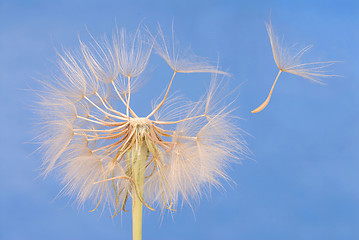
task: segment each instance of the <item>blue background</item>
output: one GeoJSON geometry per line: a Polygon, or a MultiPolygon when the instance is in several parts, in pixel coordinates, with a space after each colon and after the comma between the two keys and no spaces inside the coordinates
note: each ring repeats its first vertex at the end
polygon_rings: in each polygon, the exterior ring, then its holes
{"type": "MultiPolygon", "coordinates": [[[[55,49],[79,47],[77,33],[85,40],[89,39],[86,28],[98,39],[105,33],[110,34],[117,24],[133,32],[141,21],[154,32],[158,22],[168,34],[174,18],[175,33],[182,46],[190,46],[196,54],[216,60],[219,56],[221,65],[232,73],[231,86],[242,85],[235,114],[243,118],[238,124],[253,136],[245,136],[254,155],[239,165],[233,165],[229,173],[237,185],[224,184],[226,190],[214,190],[192,209],[187,205],[172,216],[168,213],[162,218],[158,212],[144,211],[144,239],[233,239],[252,240],[273,239],[277,240],[346,239],[350,240],[359,239],[359,29],[359,1],[184,1],[8,1],[0,0],[0,226],[0,240],[35,239],[131,239],[130,214],[111,219],[107,211],[88,213],[90,206],[79,209],[66,197],[54,199],[61,188],[55,174],[44,180],[39,177],[40,155],[34,151],[38,147],[30,142],[34,135],[32,127],[37,118],[31,111],[35,95],[25,89],[40,87],[34,79],[42,79],[53,71],[56,58],[55,49]],[[276,32],[290,45],[297,42],[300,47],[315,44],[305,59],[317,61],[334,60],[343,61],[332,66],[330,71],[344,77],[326,79],[325,87],[288,74],[281,75],[269,106],[262,112],[256,115],[249,113],[264,100],[277,73],[264,23],[270,15],[276,32]]],[[[133,96],[134,109],[143,114],[148,112],[150,99],[155,98],[168,83],[171,72],[159,59],[150,60],[157,66],[146,86],[133,96]]],[[[183,76],[176,80],[173,87],[194,99],[203,93],[210,76],[200,74],[191,77],[183,76]]]]}

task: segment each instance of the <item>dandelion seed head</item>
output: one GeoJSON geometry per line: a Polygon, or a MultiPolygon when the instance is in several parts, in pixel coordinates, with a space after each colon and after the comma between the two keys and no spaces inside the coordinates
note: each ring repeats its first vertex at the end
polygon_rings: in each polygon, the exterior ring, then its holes
{"type": "Polygon", "coordinates": [[[56,169],[61,173],[61,179],[64,186],[62,193],[72,196],[80,205],[92,200],[95,210],[100,206],[110,206],[114,217],[122,210],[126,212],[128,199],[137,196],[146,207],[158,206],[172,210],[178,205],[179,201],[186,202],[200,198],[205,188],[209,186],[221,186],[220,179],[228,179],[226,172],[229,163],[243,157],[248,151],[240,130],[231,116],[230,104],[225,103],[226,95],[223,96],[222,80],[218,80],[220,75],[227,75],[217,65],[213,66],[199,58],[193,59],[180,54],[180,50],[172,51],[175,55],[169,54],[167,45],[159,45],[166,42],[160,29],[158,40],[153,35],[143,36],[139,28],[133,35],[128,35],[124,29],[114,32],[111,40],[105,38],[100,42],[85,43],[80,40],[80,50],[76,52],[65,51],[59,55],[59,73],[51,83],[44,83],[44,90],[39,93],[39,109],[41,124],[40,145],[43,155],[44,176],[56,169]],[[152,111],[145,117],[138,117],[130,103],[134,90],[141,82],[154,45],[159,54],[173,70],[173,75],[168,84],[167,91],[153,105],[152,111]],[[203,72],[213,74],[209,90],[197,101],[192,101],[179,97],[168,95],[176,74],[203,72]]]}

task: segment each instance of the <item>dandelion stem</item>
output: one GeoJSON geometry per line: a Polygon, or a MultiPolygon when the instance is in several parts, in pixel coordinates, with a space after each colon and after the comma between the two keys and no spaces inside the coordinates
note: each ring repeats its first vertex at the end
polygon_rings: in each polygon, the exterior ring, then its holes
{"type": "Polygon", "coordinates": [[[164,103],[166,99],[172,84],[174,78],[177,72],[178,71],[174,71],[174,72],[171,79],[170,83],[168,87],[165,95],[164,98],[158,106],[145,118],[148,118],[155,114],[161,107],[164,103]]]}
{"type": "Polygon", "coordinates": [[[203,114],[201,115],[196,116],[183,119],[176,121],[153,121],[154,123],[162,125],[171,124],[176,124],[182,122],[187,121],[198,118],[205,117],[207,116],[204,114],[203,114]]]}
{"type": "Polygon", "coordinates": [[[114,82],[112,80],[112,85],[116,92],[118,96],[126,107],[127,105],[126,100],[125,102],[121,95],[116,86],[114,82]]]}
{"type": "Polygon", "coordinates": [[[131,87],[130,83],[131,84],[130,80],[130,76],[128,76],[128,95],[126,109],[126,114],[128,118],[129,114],[129,110],[130,96],[131,87]]]}
{"type": "Polygon", "coordinates": [[[104,114],[106,115],[104,116],[107,116],[123,120],[127,120],[127,119],[122,117],[111,114],[105,111],[101,108],[98,106],[87,97],[85,96],[84,98],[99,110],[104,114]]]}
{"type": "Polygon", "coordinates": [[[143,196],[145,175],[146,161],[149,155],[149,151],[144,139],[143,136],[137,135],[136,138],[136,142],[134,148],[132,148],[132,174],[135,184],[137,188],[137,194],[135,187],[132,194],[132,209],[133,231],[133,240],[142,240],[142,222],[143,200],[142,202],[143,196]]]}
{"type": "Polygon", "coordinates": [[[274,87],[282,71],[283,70],[279,70],[279,71],[275,80],[273,84],[269,94],[267,98],[259,107],[252,111],[250,112],[254,113],[257,113],[263,110],[268,104],[270,100],[274,87]]]}
{"type": "MultiPolygon", "coordinates": [[[[128,108],[127,107],[127,101],[125,101],[121,95],[121,94],[118,90],[114,82],[112,82],[112,85],[116,92],[118,96],[126,107],[126,109],[129,109],[130,112],[133,117],[138,117],[132,109],[128,106],[128,108]]],[[[127,100],[126,94],[125,96],[126,100],[127,100]]]]}
{"type": "Polygon", "coordinates": [[[103,98],[96,92],[96,94],[102,103],[104,107],[105,106],[106,109],[117,114],[118,114],[123,117],[127,117],[126,115],[120,112],[113,109],[110,104],[109,105],[107,101],[107,105],[105,102],[103,98]]]}

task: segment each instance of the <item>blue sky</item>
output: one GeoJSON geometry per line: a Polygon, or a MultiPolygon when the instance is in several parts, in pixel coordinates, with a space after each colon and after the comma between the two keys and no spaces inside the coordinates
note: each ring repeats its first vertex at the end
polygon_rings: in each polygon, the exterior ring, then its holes
{"type": "MultiPolygon", "coordinates": [[[[144,216],[144,239],[241,239],[245,240],[282,239],[302,240],[321,239],[359,239],[359,2],[353,1],[143,1],[10,1],[0,0],[0,7],[0,212],[0,240],[41,239],[131,239],[130,214],[113,219],[106,212],[87,213],[91,206],[79,209],[66,197],[55,198],[61,188],[55,174],[44,180],[39,177],[40,155],[34,151],[37,146],[28,142],[36,135],[32,129],[37,118],[31,110],[35,96],[25,89],[38,86],[35,79],[42,79],[53,71],[56,55],[55,49],[78,47],[78,34],[85,39],[89,39],[86,28],[98,39],[105,33],[110,34],[116,25],[134,31],[141,21],[155,32],[157,23],[169,34],[173,20],[176,35],[182,46],[190,46],[196,54],[220,61],[221,66],[231,72],[230,84],[234,87],[242,84],[235,114],[243,118],[238,124],[252,136],[246,136],[254,159],[247,159],[229,169],[229,174],[238,185],[224,183],[225,190],[214,190],[192,209],[186,206],[172,216],[168,214],[162,218],[160,214],[146,210],[144,216]],[[277,73],[264,23],[270,16],[275,30],[289,45],[297,43],[300,48],[313,43],[313,48],[304,59],[318,61],[341,60],[330,68],[331,72],[342,76],[326,79],[325,87],[285,73],[280,77],[269,105],[263,112],[256,114],[249,113],[264,100],[277,73]]],[[[154,71],[145,88],[134,95],[134,108],[143,113],[149,108],[149,100],[156,97],[167,83],[170,72],[162,71],[165,65],[160,65],[154,71]]],[[[173,87],[193,99],[200,96],[210,77],[206,75],[199,75],[195,79],[176,81],[173,87]]]]}

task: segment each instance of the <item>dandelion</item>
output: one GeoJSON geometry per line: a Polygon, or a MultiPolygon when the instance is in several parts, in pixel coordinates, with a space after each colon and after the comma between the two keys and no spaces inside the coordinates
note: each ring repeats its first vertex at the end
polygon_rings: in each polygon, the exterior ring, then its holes
{"type": "Polygon", "coordinates": [[[271,22],[270,20],[270,24],[266,23],[266,26],[270,41],[273,55],[274,59],[279,71],[272,86],[269,94],[267,98],[259,107],[252,111],[252,113],[257,113],[263,110],[267,106],[269,102],[275,85],[281,73],[284,72],[290,73],[312,81],[318,83],[323,84],[319,79],[322,77],[330,77],[335,75],[328,75],[324,69],[335,62],[319,62],[301,63],[300,61],[304,53],[311,49],[312,46],[308,46],[302,49],[293,55],[290,52],[290,48],[283,47],[283,43],[281,43],[276,35],[274,34],[271,22]]]}
{"type": "Polygon", "coordinates": [[[44,83],[45,90],[40,93],[39,112],[42,120],[41,149],[43,153],[45,176],[55,169],[60,170],[64,187],[63,192],[73,196],[81,204],[88,200],[92,200],[95,206],[93,212],[102,204],[110,206],[113,218],[122,211],[128,211],[128,202],[132,198],[133,239],[138,240],[142,238],[142,219],[143,205],[152,210],[156,208],[174,210],[180,201],[186,202],[200,197],[204,189],[209,186],[220,186],[220,179],[228,179],[225,170],[229,163],[247,153],[246,145],[232,115],[231,104],[224,101],[227,94],[223,94],[221,75],[227,74],[205,60],[194,57],[189,57],[166,42],[160,29],[158,39],[152,35],[143,35],[139,29],[131,36],[123,30],[114,32],[111,40],[105,39],[101,42],[86,44],[80,40],[80,49],[76,52],[65,51],[59,58],[60,73],[54,77],[54,83],[44,83]],[[141,82],[153,49],[166,61],[173,71],[165,93],[153,107],[146,117],[139,117],[130,105],[132,95],[141,82]],[[168,96],[176,73],[199,73],[212,73],[212,81],[205,95],[196,102],[168,96]]]}

